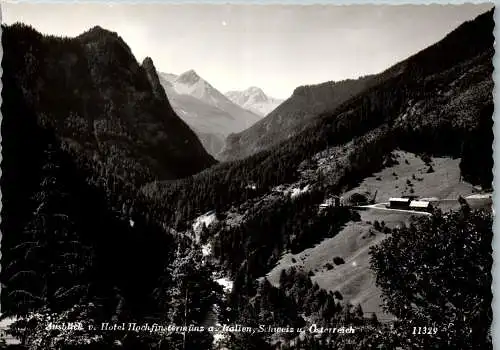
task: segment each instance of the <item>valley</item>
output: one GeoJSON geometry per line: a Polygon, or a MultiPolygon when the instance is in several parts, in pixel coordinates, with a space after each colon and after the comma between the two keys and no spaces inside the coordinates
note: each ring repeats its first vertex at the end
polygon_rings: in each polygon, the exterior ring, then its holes
{"type": "MultiPolygon", "coordinates": [[[[253,110],[247,105],[241,105],[225,96],[200,76],[193,69],[178,75],[158,72],[159,80],[173,108],[180,118],[184,121],[195,131],[207,152],[217,158],[219,154],[224,148],[228,134],[239,132],[249,127],[262,118],[261,114],[253,110]]],[[[266,102],[267,96],[261,96],[261,103],[266,102]]],[[[247,101],[251,103],[252,94],[248,94],[247,101]]],[[[254,94],[260,94],[257,90],[254,94]]]]}
{"type": "MultiPolygon", "coordinates": [[[[334,81],[325,73],[323,83],[297,86],[285,101],[272,98],[256,87],[222,93],[192,69],[185,70],[192,62],[167,48],[179,39],[164,43],[162,71],[170,72],[169,61],[184,74],[161,73],[151,57],[138,61],[134,49],[116,32],[96,26],[74,37],[46,35],[23,23],[3,25],[2,128],[2,221],[1,322],[22,350],[117,349],[201,350],[216,349],[304,350],[309,349],[490,349],[492,282],[493,94],[494,19],[492,9],[459,25],[440,40],[376,74],[334,81]],[[129,331],[97,332],[100,324],[145,323],[176,326],[166,333],[129,331]],[[442,331],[425,337],[408,337],[414,324],[433,324],[442,331]],[[83,330],[50,331],[46,323],[83,322],[83,330]],[[347,337],[333,332],[316,333],[306,329],[358,329],[347,337]],[[204,326],[225,325],[223,332],[207,331],[204,326]],[[300,333],[280,330],[303,329],[300,333]]],[[[232,51],[214,48],[220,41],[203,40],[205,72],[213,72],[232,51]]],[[[228,87],[230,73],[215,79],[216,83],[228,87]]],[[[160,32],[165,35],[176,23],[165,21],[160,32]]],[[[217,19],[217,26],[226,27],[230,21],[217,19]]],[[[250,86],[247,80],[234,86],[250,86]]]]}
{"type": "MultiPolygon", "coordinates": [[[[382,292],[376,285],[375,273],[370,266],[370,248],[379,244],[392,235],[390,230],[410,225],[416,217],[429,217],[432,213],[386,208],[388,198],[407,194],[413,188],[411,193],[426,201],[431,201],[435,207],[445,212],[460,209],[459,196],[464,197],[472,208],[489,208],[491,204],[491,193],[477,193],[479,190],[469,183],[462,180],[459,167],[460,159],[448,157],[436,157],[396,150],[386,157],[388,166],[365,178],[359,185],[340,195],[345,199],[355,193],[376,194],[376,204],[362,205],[351,207],[360,214],[356,220],[346,222],[336,235],[330,237],[326,232],[318,235],[317,242],[298,252],[284,251],[271,269],[258,279],[262,283],[266,278],[274,287],[279,288],[281,273],[293,269],[310,277],[312,283],[316,283],[322,289],[336,296],[340,303],[347,305],[360,305],[365,317],[371,317],[374,313],[380,322],[387,323],[394,322],[395,316],[383,310],[382,292]],[[427,172],[431,165],[434,171],[427,172]]],[[[302,173],[305,177],[292,184],[275,188],[271,193],[242,204],[239,208],[261,206],[265,203],[277,203],[282,198],[298,199],[319,184],[308,183],[308,173],[302,173]]],[[[230,211],[219,214],[226,219],[217,220],[215,211],[211,211],[196,219],[193,225],[193,231],[200,233],[203,229],[210,233],[213,225],[237,227],[245,225],[247,212],[235,208],[230,211]]],[[[212,242],[210,238],[203,248],[205,257],[210,257],[213,252],[212,242]]],[[[233,285],[233,281],[227,278],[220,278],[216,281],[229,293],[228,284],[233,285]]],[[[328,163],[327,159],[317,159],[324,166],[328,163]]],[[[310,203],[314,207],[318,208],[318,203],[310,203]]]]}

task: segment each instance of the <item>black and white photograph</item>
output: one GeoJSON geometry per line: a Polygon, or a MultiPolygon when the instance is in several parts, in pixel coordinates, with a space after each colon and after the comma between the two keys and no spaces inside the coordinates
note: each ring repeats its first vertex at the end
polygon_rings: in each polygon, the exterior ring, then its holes
{"type": "Polygon", "coordinates": [[[53,2],[2,1],[1,179],[0,350],[315,350],[414,349],[493,350],[492,329],[494,79],[494,4],[325,4],[53,2]]]}

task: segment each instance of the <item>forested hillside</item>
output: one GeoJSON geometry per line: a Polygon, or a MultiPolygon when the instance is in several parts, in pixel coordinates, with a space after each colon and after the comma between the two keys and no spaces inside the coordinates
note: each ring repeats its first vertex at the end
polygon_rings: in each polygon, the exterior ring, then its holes
{"type": "MultiPolygon", "coordinates": [[[[192,132],[172,113],[164,112],[168,102],[139,65],[130,59],[130,54],[115,35],[97,28],[77,39],[62,39],[42,36],[27,26],[3,27],[2,126],[2,242],[1,305],[2,317],[22,317],[11,330],[28,349],[66,349],[85,346],[94,349],[129,348],[140,349],[161,341],[154,335],[143,337],[134,332],[106,332],[97,334],[84,330],[56,332],[47,330],[47,322],[60,323],[82,321],[100,328],[101,322],[164,322],[169,323],[202,322],[221,288],[210,278],[210,266],[202,264],[200,256],[180,254],[194,245],[190,238],[172,234],[150,218],[145,200],[139,196],[134,185],[148,180],[189,174],[213,163],[213,159],[207,155],[192,132]],[[89,64],[85,50],[107,50],[123,59],[89,64]]],[[[186,343],[189,348],[205,349],[213,337],[205,332],[194,335],[186,343]]],[[[162,349],[174,349],[183,347],[182,333],[162,339],[162,349]]]]}
{"type": "MultiPolygon", "coordinates": [[[[403,96],[406,91],[416,92],[422,84],[428,85],[433,75],[447,70],[482,53],[491,47],[493,23],[484,17],[490,15],[483,15],[483,18],[468,22],[462,25],[439,42],[388,69],[382,73],[357,79],[338,82],[329,82],[317,85],[298,87],[290,98],[283,103],[268,116],[243,132],[232,135],[228,138],[226,147],[219,159],[231,160],[243,158],[261,151],[270,149],[277,144],[286,140],[290,142],[301,137],[300,133],[310,127],[311,121],[322,125],[322,121],[315,120],[317,116],[327,114],[332,118],[354,105],[354,101],[360,102],[361,96],[370,97],[372,103],[376,101],[378,110],[386,97],[372,95],[374,91],[385,91],[386,95],[390,90],[396,100],[394,104],[398,109],[410,100],[410,96],[403,96]]],[[[397,114],[397,109],[390,112],[397,114]]]]}
{"type": "Polygon", "coordinates": [[[159,83],[150,59],[145,60],[145,67],[138,64],[129,48],[117,34],[96,27],[75,38],[64,38],[43,36],[28,26],[17,24],[3,27],[2,43],[4,48],[3,65],[5,71],[12,75],[13,83],[20,88],[25,103],[31,107],[41,123],[52,126],[58,135],[72,148],[104,163],[107,171],[134,183],[142,183],[156,179],[174,179],[195,173],[215,163],[212,157],[208,155],[195,135],[189,128],[173,111],[159,83]]]}
{"type": "Polygon", "coordinates": [[[220,156],[220,160],[232,160],[244,158],[275,145],[300,132],[307,123],[321,112],[334,109],[366,88],[375,84],[376,82],[373,76],[361,77],[363,78],[334,82],[328,82],[316,85],[304,86],[297,87],[290,98],[286,100],[264,118],[242,132],[232,134],[227,138],[226,145],[220,156]]]}
{"type": "MultiPolygon", "coordinates": [[[[139,322],[143,319],[174,322],[184,306],[172,307],[183,300],[187,282],[195,280],[200,290],[186,290],[195,295],[188,306],[193,310],[188,316],[192,321],[201,320],[212,303],[213,294],[209,271],[192,257],[183,264],[175,252],[192,246],[189,240],[168,234],[162,228],[151,221],[132,188],[116,177],[105,178],[99,175],[99,165],[87,162],[58,141],[52,130],[37,127],[35,114],[22,103],[20,91],[10,83],[8,75],[4,75],[3,104],[3,148],[6,153],[3,162],[2,261],[2,316],[28,316],[32,321],[28,324],[29,332],[20,332],[21,339],[33,349],[64,348],[62,344],[84,344],[90,339],[104,349],[110,349],[117,339],[125,345],[140,348],[140,344],[155,339],[139,339],[133,334],[120,333],[90,334],[78,331],[55,334],[45,330],[47,318],[52,315],[52,322],[82,321],[96,325],[109,320],[139,322]],[[27,144],[17,137],[21,130],[31,143],[27,144]],[[172,291],[179,288],[178,296],[172,291]]],[[[166,341],[165,348],[173,348],[182,340],[174,337],[166,341]]],[[[210,335],[200,334],[196,342],[205,337],[210,342],[210,335]]],[[[17,327],[25,327],[22,321],[17,327]]]]}

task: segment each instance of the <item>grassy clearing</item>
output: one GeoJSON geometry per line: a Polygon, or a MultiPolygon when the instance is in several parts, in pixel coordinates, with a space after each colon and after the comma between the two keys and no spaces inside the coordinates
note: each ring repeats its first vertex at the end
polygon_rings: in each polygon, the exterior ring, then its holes
{"type": "Polygon", "coordinates": [[[295,255],[289,253],[285,254],[277,265],[267,276],[272,284],[278,285],[280,272],[293,266],[307,272],[311,271],[315,274],[311,278],[321,287],[327,290],[338,291],[342,294],[344,302],[350,302],[354,304],[360,304],[365,312],[375,312],[379,318],[386,318],[380,307],[381,300],[379,291],[376,287],[373,273],[369,268],[369,247],[380,242],[386,235],[372,229],[370,224],[359,222],[351,222],[335,237],[326,239],[314,247],[305,250],[295,255]],[[333,260],[336,256],[343,259],[345,263],[337,265],[333,260]]]}
{"type": "Polygon", "coordinates": [[[377,191],[376,202],[386,202],[391,197],[398,197],[402,195],[416,195],[420,197],[436,197],[440,199],[457,199],[458,195],[468,195],[473,193],[473,186],[466,182],[460,180],[460,172],[459,167],[460,159],[454,159],[446,157],[433,157],[428,165],[419,157],[412,153],[401,151],[394,151],[395,159],[400,163],[384,169],[383,170],[368,177],[357,187],[345,193],[345,198],[356,192],[368,192],[373,194],[377,191]],[[431,165],[434,172],[427,173],[431,165]]]}
{"type": "MultiPolygon", "coordinates": [[[[361,222],[351,222],[335,237],[326,239],[320,243],[297,254],[284,254],[282,258],[267,276],[272,284],[278,285],[281,270],[293,266],[310,274],[313,281],[326,290],[339,291],[343,297],[343,301],[361,305],[365,313],[375,312],[381,320],[392,317],[381,310],[381,294],[375,283],[375,277],[369,266],[369,248],[381,242],[387,235],[373,229],[371,224],[376,220],[392,228],[408,222],[412,215],[410,213],[372,209],[360,210],[361,222]],[[345,263],[337,265],[332,261],[336,257],[342,258],[345,263]]],[[[473,186],[460,180],[459,159],[444,158],[431,158],[427,165],[420,157],[411,153],[395,150],[394,155],[399,163],[385,169],[367,178],[357,187],[344,194],[347,197],[356,192],[377,193],[376,202],[386,202],[391,197],[413,194],[423,198],[440,198],[439,206],[443,209],[455,209],[459,206],[456,200],[459,195],[466,196],[473,193],[473,186]],[[434,171],[427,173],[431,165],[434,171]]]]}

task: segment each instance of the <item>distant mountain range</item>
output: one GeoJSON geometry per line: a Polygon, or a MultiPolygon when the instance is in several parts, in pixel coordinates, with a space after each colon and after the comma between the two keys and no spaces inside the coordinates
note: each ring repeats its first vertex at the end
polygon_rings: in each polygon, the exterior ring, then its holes
{"type": "Polygon", "coordinates": [[[271,97],[267,96],[260,88],[256,87],[251,87],[243,91],[228,91],[225,95],[233,102],[244,108],[264,117],[267,115],[282,103],[285,100],[278,99],[271,97]]]}
{"type": "Polygon", "coordinates": [[[227,97],[202,78],[194,70],[190,70],[180,75],[165,73],[158,73],[160,82],[164,89],[173,108],[176,112],[197,134],[206,150],[211,154],[215,156],[222,150],[227,136],[232,133],[239,132],[249,127],[262,118],[262,116],[244,108],[233,102],[227,97]]]}

